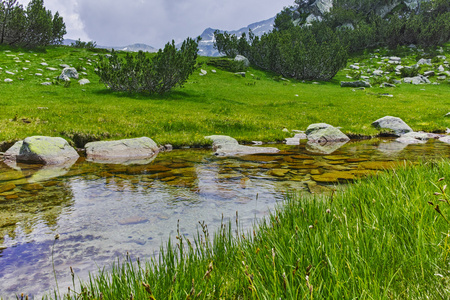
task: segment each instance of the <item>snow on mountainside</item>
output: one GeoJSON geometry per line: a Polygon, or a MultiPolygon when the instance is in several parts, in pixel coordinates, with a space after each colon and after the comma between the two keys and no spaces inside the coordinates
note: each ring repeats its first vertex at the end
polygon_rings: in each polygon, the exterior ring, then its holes
{"type": "MultiPolygon", "coordinates": [[[[251,24],[238,30],[226,31],[230,34],[234,34],[239,37],[244,33],[248,36],[249,29],[251,29],[253,33],[257,36],[261,36],[265,33],[267,33],[273,30],[273,26],[275,17],[262,21],[251,24]]],[[[199,44],[199,55],[204,56],[219,56],[218,51],[214,47],[214,41],[215,43],[214,35],[214,31],[217,29],[207,28],[201,35],[202,39],[199,44]]],[[[224,32],[224,30],[219,30],[220,32],[224,32]]]]}

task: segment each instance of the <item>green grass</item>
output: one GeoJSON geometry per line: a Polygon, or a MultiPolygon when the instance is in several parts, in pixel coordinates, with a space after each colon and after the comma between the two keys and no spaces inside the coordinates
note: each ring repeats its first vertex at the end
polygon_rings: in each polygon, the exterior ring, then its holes
{"type": "MultiPolygon", "coordinates": [[[[363,91],[353,91],[349,88],[340,88],[339,83],[350,71],[342,70],[332,81],[316,84],[291,81],[274,81],[275,75],[250,68],[245,78],[218,69],[216,75],[210,71],[214,68],[204,64],[200,67],[209,72],[206,76],[199,76],[200,68],[190,78],[184,87],[176,88],[169,94],[162,96],[153,96],[111,92],[101,83],[94,71],[97,53],[68,47],[52,47],[43,52],[32,53],[22,50],[0,51],[0,87],[1,91],[0,106],[0,141],[12,142],[33,135],[63,136],[80,148],[89,140],[114,139],[147,136],[162,144],[170,143],[177,147],[184,145],[201,146],[211,143],[204,139],[205,135],[218,134],[231,135],[243,143],[254,140],[269,141],[279,141],[291,135],[281,132],[283,128],[303,130],[311,123],[322,122],[341,127],[344,133],[355,135],[374,135],[378,133],[370,124],[378,118],[388,115],[400,117],[416,131],[443,131],[450,126],[450,120],[443,117],[448,111],[450,84],[416,86],[403,84],[396,88],[383,89],[376,87],[363,91]],[[80,69],[84,67],[91,84],[82,87],[74,79],[68,88],[63,84],[48,86],[39,85],[48,78],[52,81],[61,71],[49,71],[39,64],[44,61],[51,67],[59,68],[60,64],[65,63],[80,69]],[[380,93],[391,93],[394,98],[380,97],[380,93]],[[14,57],[6,55],[17,55],[21,62],[15,62],[14,57]],[[12,83],[2,82],[6,78],[14,79],[12,83]],[[8,70],[16,72],[11,76],[4,72],[8,70]],[[44,76],[34,76],[38,72],[44,76]],[[89,58],[92,65],[87,64],[89,58]]],[[[365,63],[369,67],[377,63],[363,56],[352,59],[365,63]]],[[[199,58],[199,63],[207,63],[207,58],[199,58]]]]}
{"type": "Polygon", "coordinates": [[[438,199],[448,200],[448,195],[434,195],[442,192],[450,177],[450,164],[446,161],[423,163],[413,168],[409,166],[359,182],[331,196],[318,196],[314,197],[297,194],[290,194],[284,203],[265,220],[260,221],[251,232],[234,231],[239,227],[234,224],[224,224],[213,236],[209,235],[207,227],[203,224],[195,241],[190,241],[179,232],[176,238],[176,244],[169,243],[159,257],[147,263],[126,257],[123,262],[118,262],[108,271],[103,271],[78,287],[77,292],[65,296],[72,299],[128,299],[132,293],[134,299],[380,299],[448,299],[450,295],[450,225],[443,216],[450,217],[450,205],[438,199]]]}

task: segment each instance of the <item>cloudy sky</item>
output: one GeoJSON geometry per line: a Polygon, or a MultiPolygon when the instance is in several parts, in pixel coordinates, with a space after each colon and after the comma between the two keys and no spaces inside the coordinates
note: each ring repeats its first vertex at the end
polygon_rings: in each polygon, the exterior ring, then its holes
{"type": "MultiPolygon", "coordinates": [[[[143,43],[159,48],[172,39],[177,43],[188,37],[195,37],[201,34],[203,30],[209,27],[226,30],[235,30],[256,22],[271,18],[281,11],[283,7],[293,5],[294,0],[44,0],[44,6],[54,14],[57,10],[63,17],[66,25],[67,33],[66,38],[96,41],[98,45],[111,46],[123,46],[136,43],[143,43]]],[[[30,0],[18,0],[22,4],[27,5],[30,0]]]]}

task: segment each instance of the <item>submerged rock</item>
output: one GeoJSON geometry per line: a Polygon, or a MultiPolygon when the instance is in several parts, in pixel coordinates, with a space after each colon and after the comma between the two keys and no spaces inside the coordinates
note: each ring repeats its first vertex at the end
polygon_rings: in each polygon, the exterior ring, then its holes
{"type": "Polygon", "coordinates": [[[141,137],[141,138],[117,140],[118,141],[106,141],[90,142],[85,145],[87,158],[88,160],[101,163],[114,163],[125,164],[130,163],[143,164],[151,162],[155,158],[159,151],[159,148],[153,140],[147,137],[141,137]]]}
{"type": "Polygon", "coordinates": [[[245,155],[265,153],[277,153],[281,150],[273,147],[256,147],[240,145],[237,140],[231,137],[222,135],[213,135],[204,137],[213,141],[213,150],[216,152],[213,154],[220,156],[232,156],[245,155]]]}
{"type": "Polygon", "coordinates": [[[372,125],[373,126],[378,129],[388,129],[392,130],[395,134],[399,136],[413,131],[403,120],[397,117],[387,116],[384,117],[379,119],[373,122],[372,125]]]}
{"type": "Polygon", "coordinates": [[[418,144],[425,143],[430,139],[436,139],[441,137],[441,135],[436,134],[432,133],[418,132],[409,132],[396,139],[397,142],[408,144],[418,144]]]}

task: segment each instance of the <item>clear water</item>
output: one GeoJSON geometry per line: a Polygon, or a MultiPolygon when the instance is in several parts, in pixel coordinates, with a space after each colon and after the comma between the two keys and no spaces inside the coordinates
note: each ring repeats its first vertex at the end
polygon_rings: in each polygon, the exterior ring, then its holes
{"type": "Polygon", "coordinates": [[[20,293],[37,297],[56,288],[52,264],[52,253],[60,291],[65,292],[72,283],[70,271],[71,266],[78,278],[87,279],[89,272],[95,272],[129,253],[133,257],[148,258],[158,253],[160,246],[176,236],[177,224],[179,220],[181,233],[189,237],[196,234],[199,221],[205,222],[212,231],[224,220],[235,220],[237,210],[241,225],[248,228],[254,221],[266,216],[283,197],[284,193],[289,190],[318,193],[327,191],[339,182],[350,182],[354,179],[374,174],[386,168],[394,167],[406,160],[412,162],[450,156],[450,146],[436,141],[430,141],[425,144],[406,146],[390,140],[370,140],[348,143],[331,154],[322,154],[309,151],[303,146],[274,145],[283,151],[276,155],[254,155],[230,158],[215,157],[210,150],[177,150],[160,154],[151,163],[143,165],[124,165],[98,164],[79,159],[77,163],[64,169],[41,169],[31,166],[19,165],[20,170],[16,170],[0,162],[0,296],[13,298],[20,293]],[[57,240],[53,239],[57,233],[61,237],[57,240]]]}

